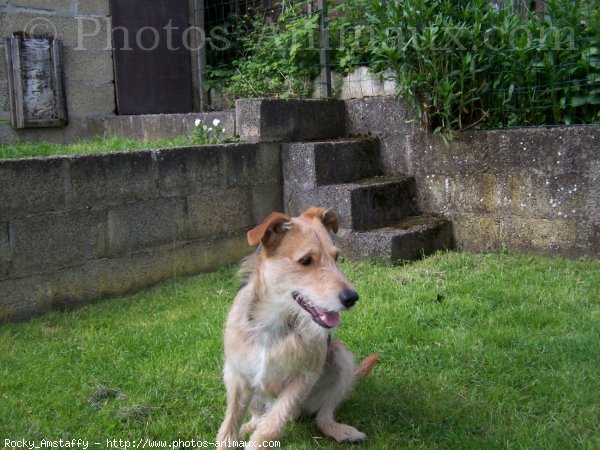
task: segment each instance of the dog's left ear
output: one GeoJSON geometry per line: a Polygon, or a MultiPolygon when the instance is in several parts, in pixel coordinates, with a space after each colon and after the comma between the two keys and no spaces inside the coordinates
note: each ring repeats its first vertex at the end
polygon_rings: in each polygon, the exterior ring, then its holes
{"type": "Polygon", "coordinates": [[[334,211],[328,208],[318,207],[312,206],[305,211],[302,215],[307,218],[311,218],[316,217],[320,219],[325,227],[330,230],[337,234],[339,227],[339,221],[337,216],[334,211]]]}
{"type": "Polygon", "coordinates": [[[266,247],[271,247],[277,244],[284,232],[288,230],[291,225],[289,223],[291,217],[279,212],[272,212],[264,221],[252,229],[247,232],[247,242],[252,246],[257,245],[260,241],[266,247]]]}

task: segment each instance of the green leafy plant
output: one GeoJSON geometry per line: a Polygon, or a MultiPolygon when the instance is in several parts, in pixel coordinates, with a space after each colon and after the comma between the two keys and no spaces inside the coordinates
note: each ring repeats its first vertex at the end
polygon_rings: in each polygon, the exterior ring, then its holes
{"type": "MultiPolygon", "coordinates": [[[[517,14],[508,1],[506,7],[496,9],[489,0],[471,0],[463,3],[453,0],[422,0],[388,1],[351,0],[344,2],[331,2],[329,21],[332,66],[345,75],[359,65],[365,65],[376,75],[393,69],[398,88],[397,94],[407,102],[421,122],[435,132],[451,138],[451,131],[475,128],[600,122],[600,8],[597,0],[548,0],[542,13],[534,11],[527,15],[517,14]]],[[[281,14],[275,22],[266,25],[264,16],[257,14],[232,20],[231,36],[239,38],[238,56],[232,64],[210,68],[207,73],[211,86],[219,84],[228,97],[305,97],[311,94],[311,81],[319,74],[318,36],[319,14],[308,15],[305,4],[285,1],[281,4],[281,14]]]]}
{"type": "Polygon", "coordinates": [[[214,80],[210,87],[220,87],[229,98],[258,97],[273,97],[288,98],[309,96],[312,89],[312,81],[319,73],[318,39],[319,25],[319,14],[307,15],[303,4],[285,0],[281,5],[281,12],[276,21],[270,24],[265,24],[265,17],[257,13],[233,21],[232,35],[240,38],[241,56],[233,61],[231,70],[221,67],[209,69],[206,73],[209,79],[212,75],[214,80]]]}
{"type": "Polygon", "coordinates": [[[364,0],[352,0],[337,7],[337,19],[331,27],[343,38],[335,51],[335,58],[343,71],[348,72],[354,65],[367,63],[373,73],[381,73],[390,67],[395,70],[399,95],[411,106],[420,120],[436,132],[467,129],[478,126],[494,127],[578,123],[590,123],[600,119],[597,106],[600,102],[599,8],[596,1],[549,0],[542,16],[535,12],[523,17],[515,13],[511,7],[495,9],[488,0],[455,1],[408,0],[401,2],[375,2],[364,0]]]}

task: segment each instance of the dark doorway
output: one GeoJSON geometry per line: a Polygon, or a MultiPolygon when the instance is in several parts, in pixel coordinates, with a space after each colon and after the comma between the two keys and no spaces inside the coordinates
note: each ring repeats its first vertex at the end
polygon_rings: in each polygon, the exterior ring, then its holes
{"type": "Polygon", "coordinates": [[[192,111],[192,85],[191,58],[189,46],[184,40],[189,36],[189,12],[187,0],[111,0],[113,48],[117,105],[118,114],[124,115],[170,113],[187,113],[192,111]]]}

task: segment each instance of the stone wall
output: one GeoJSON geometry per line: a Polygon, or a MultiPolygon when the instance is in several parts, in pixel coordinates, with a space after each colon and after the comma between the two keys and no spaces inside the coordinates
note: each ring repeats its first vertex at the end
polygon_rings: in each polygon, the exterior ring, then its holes
{"type": "Polygon", "coordinates": [[[351,134],[369,134],[381,139],[382,163],[386,173],[403,173],[413,175],[416,179],[419,204],[422,212],[440,214],[452,220],[458,249],[482,252],[504,249],[551,255],[600,257],[600,130],[600,126],[545,127],[458,133],[449,146],[421,130],[401,102],[387,98],[371,98],[346,101],[346,131],[351,134]]]}
{"type": "Polygon", "coordinates": [[[218,119],[223,131],[221,138],[231,138],[236,135],[235,114],[234,110],[205,113],[173,114],[163,114],[116,116],[104,118],[104,135],[109,136],[113,135],[125,138],[141,140],[146,142],[169,138],[175,136],[186,135],[191,136],[198,120],[210,128],[214,128],[213,121],[218,119]]]}
{"type": "Polygon", "coordinates": [[[134,291],[164,280],[208,270],[237,261],[252,250],[246,243],[245,231],[273,210],[282,210],[282,194],[279,144],[229,144],[228,145],[66,157],[38,158],[0,161],[0,321],[24,318],[33,314],[102,297],[134,291]]]}

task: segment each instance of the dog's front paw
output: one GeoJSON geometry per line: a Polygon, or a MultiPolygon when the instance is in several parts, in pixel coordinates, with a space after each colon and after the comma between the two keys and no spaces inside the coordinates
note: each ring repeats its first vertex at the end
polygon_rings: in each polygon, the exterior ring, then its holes
{"type": "Polygon", "coordinates": [[[347,442],[354,443],[363,441],[367,439],[367,435],[361,432],[355,428],[349,425],[339,424],[340,429],[338,430],[339,436],[335,438],[339,442],[347,442]]]}
{"type": "Polygon", "coordinates": [[[240,429],[240,434],[241,436],[245,436],[253,432],[256,428],[258,424],[258,420],[254,418],[251,419],[251,420],[246,423],[243,424],[240,429]]]}
{"type": "Polygon", "coordinates": [[[325,423],[319,424],[319,427],[324,434],[333,438],[339,443],[344,442],[355,443],[363,441],[367,439],[367,435],[361,432],[355,428],[351,426],[334,422],[325,423]]]}

